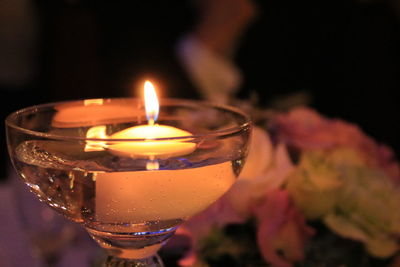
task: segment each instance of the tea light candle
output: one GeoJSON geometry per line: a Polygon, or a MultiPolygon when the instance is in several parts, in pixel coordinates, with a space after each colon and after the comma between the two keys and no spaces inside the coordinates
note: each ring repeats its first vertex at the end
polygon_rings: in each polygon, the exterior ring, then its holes
{"type": "Polygon", "coordinates": [[[121,142],[110,143],[107,148],[113,153],[124,156],[136,157],[141,156],[148,157],[161,158],[167,156],[174,156],[188,154],[194,151],[196,147],[196,144],[192,142],[188,142],[192,134],[189,132],[175,127],[164,125],[155,124],[158,117],[159,109],[159,102],[153,85],[147,80],[144,86],[145,94],[145,106],[148,125],[141,125],[125,129],[110,136],[110,139],[144,139],[143,141],[121,142]],[[155,139],[171,138],[174,137],[187,137],[187,139],[173,140],[157,140],[155,139]]]}
{"type": "Polygon", "coordinates": [[[184,140],[154,140],[159,138],[182,137],[189,137],[185,140],[190,140],[191,133],[174,127],[156,124],[154,125],[144,125],[132,127],[119,132],[110,136],[113,139],[144,139],[144,141],[118,142],[109,144],[107,148],[114,154],[125,156],[136,157],[140,156],[160,158],[167,156],[174,156],[188,154],[195,150],[195,143],[189,142],[184,142],[184,140]]]}

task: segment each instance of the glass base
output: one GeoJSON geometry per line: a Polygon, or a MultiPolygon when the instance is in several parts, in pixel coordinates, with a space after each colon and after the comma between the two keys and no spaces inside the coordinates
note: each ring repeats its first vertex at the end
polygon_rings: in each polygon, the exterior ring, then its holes
{"type": "Polygon", "coordinates": [[[105,232],[87,228],[87,230],[91,236],[102,248],[106,250],[108,255],[111,255],[107,261],[109,264],[104,266],[163,266],[160,259],[155,259],[157,252],[174,233],[177,227],[172,227],[165,229],[156,231],[144,232],[123,233],[119,232],[105,232]]]}
{"type": "Polygon", "coordinates": [[[164,267],[164,265],[160,257],[156,254],[144,259],[128,259],[120,258],[113,256],[108,256],[103,266],[104,267],[164,267]]]}

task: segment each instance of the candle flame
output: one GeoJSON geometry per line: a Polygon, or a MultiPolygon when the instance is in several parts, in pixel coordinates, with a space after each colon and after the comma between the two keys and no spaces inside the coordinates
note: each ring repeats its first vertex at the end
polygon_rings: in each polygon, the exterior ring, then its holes
{"type": "Polygon", "coordinates": [[[144,85],[144,91],[145,105],[146,115],[149,125],[153,125],[157,119],[158,118],[159,110],[159,104],[157,96],[155,89],[153,85],[150,81],[146,81],[144,85]]]}

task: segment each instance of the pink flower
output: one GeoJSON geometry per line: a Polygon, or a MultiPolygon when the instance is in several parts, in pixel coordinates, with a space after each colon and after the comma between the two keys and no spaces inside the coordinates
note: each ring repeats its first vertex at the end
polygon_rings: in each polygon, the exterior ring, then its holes
{"type": "Polygon", "coordinates": [[[194,248],[195,246],[194,239],[190,231],[189,231],[183,227],[179,227],[181,228],[178,228],[175,234],[168,243],[168,246],[173,248],[188,247],[188,250],[182,258],[178,260],[178,265],[184,267],[188,266],[192,266],[197,260],[197,255],[194,248]]]}
{"type": "Polygon", "coordinates": [[[245,219],[237,214],[228,200],[225,195],[218,200],[204,211],[196,215],[183,224],[183,226],[186,230],[190,232],[192,236],[196,241],[208,235],[211,230],[215,227],[221,228],[228,224],[240,224],[245,222],[245,219]]]}
{"type": "Polygon", "coordinates": [[[182,234],[191,239],[191,249],[183,259],[179,262],[180,266],[189,266],[196,261],[197,257],[195,252],[196,246],[202,238],[206,237],[214,228],[218,228],[222,229],[226,224],[243,224],[251,215],[251,207],[255,205],[264,199],[266,193],[273,191],[279,188],[285,183],[287,175],[294,167],[290,159],[284,144],[278,144],[274,149],[268,135],[264,130],[256,127],[253,136],[248,159],[246,163],[245,168],[235,185],[222,197],[204,211],[194,216],[180,227],[176,234],[182,234]]]}
{"type": "Polygon", "coordinates": [[[395,181],[400,182],[400,169],[393,152],[390,148],[384,145],[375,143],[372,138],[364,134],[358,126],[343,121],[338,119],[328,119],[322,116],[312,109],[303,107],[294,109],[286,114],[279,114],[274,117],[271,124],[273,130],[279,140],[293,147],[304,150],[323,149],[330,149],[336,147],[346,147],[357,151],[369,167],[381,169],[395,181]]]}
{"type": "Polygon", "coordinates": [[[262,201],[266,193],[276,190],[286,183],[288,175],[294,168],[293,164],[289,156],[285,144],[278,144],[271,153],[271,158],[269,167],[262,172],[260,172],[253,176],[243,176],[243,173],[233,187],[227,192],[226,196],[237,213],[247,219],[251,214],[251,207],[262,201]]]}
{"type": "Polygon", "coordinates": [[[241,224],[245,222],[245,219],[237,214],[235,210],[232,207],[225,195],[204,211],[196,215],[183,224],[182,226],[178,228],[176,235],[183,235],[189,238],[190,242],[189,249],[185,256],[178,262],[179,266],[191,266],[197,261],[196,246],[199,242],[203,238],[210,234],[211,230],[215,228],[222,228],[228,224],[241,224]]]}
{"type": "Polygon", "coordinates": [[[282,185],[287,174],[293,167],[286,150],[285,146],[281,143],[274,151],[268,135],[263,129],[255,127],[252,138],[252,141],[247,162],[246,162],[244,170],[238,180],[227,193],[202,212],[196,215],[186,222],[183,227],[192,234],[193,238],[198,239],[207,235],[213,227],[217,227],[221,228],[228,224],[244,223],[250,214],[250,207],[253,202],[264,197],[266,191],[278,188],[282,185]]]}
{"type": "Polygon", "coordinates": [[[255,208],[255,212],[259,222],[259,226],[257,234],[257,241],[262,255],[266,261],[277,267],[292,267],[294,262],[298,262],[304,260],[304,248],[305,242],[313,235],[314,230],[306,225],[305,219],[297,210],[289,198],[288,192],[284,190],[277,190],[267,194],[263,204],[255,208]]]}

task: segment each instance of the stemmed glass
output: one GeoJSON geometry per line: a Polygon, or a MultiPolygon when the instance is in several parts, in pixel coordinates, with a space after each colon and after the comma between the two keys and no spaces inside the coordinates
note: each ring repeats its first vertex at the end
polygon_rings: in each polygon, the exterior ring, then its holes
{"type": "Polygon", "coordinates": [[[188,134],[167,135],[138,137],[120,134],[147,123],[144,105],[141,99],[121,98],[117,99],[96,99],[47,104],[26,108],[9,115],[6,120],[8,148],[13,165],[33,193],[41,200],[71,220],[80,223],[108,254],[105,266],[164,266],[161,260],[157,255],[157,251],[174,233],[178,226],[188,218],[204,209],[220,197],[231,187],[244,164],[247,152],[251,123],[247,116],[235,108],[185,100],[164,100],[161,105],[160,112],[156,126],[161,125],[173,128],[188,134]]]}

